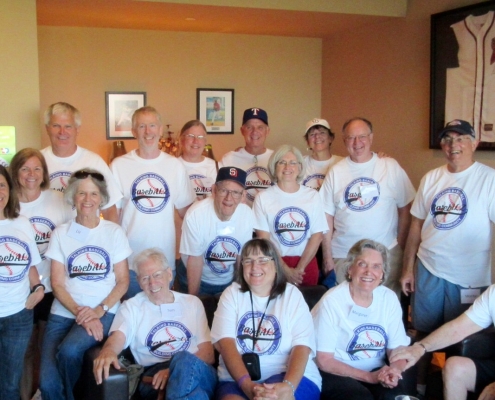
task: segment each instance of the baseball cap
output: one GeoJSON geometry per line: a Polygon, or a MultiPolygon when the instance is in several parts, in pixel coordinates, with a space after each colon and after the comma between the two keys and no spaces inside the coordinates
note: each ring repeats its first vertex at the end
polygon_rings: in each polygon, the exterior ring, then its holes
{"type": "Polygon", "coordinates": [[[239,183],[244,189],[246,184],[247,173],[243,170],[236,167],[231,166],[227,167],[223,167],[219,169],[217,175],[215,183],[221,182],[226,180],[230,180],[239,183]]]}
{"type": "Polygon", "coordinates": [[[469,135],[476,139],[475,132],[473,128],[470,123],[464,120],[457,119],[447,123],[443,130],[439,133],[439,139],[441,139],[449,132],[453,132],[457,133],[461,135],[469,135]]]}
{"type": "Polygon", "coordinates": [[[244,125],[248,120],[253,119],[258,119],[265,123],[267,126],[268,124],[268,116],[265,110],[264,110],[260,108],[250,108],[245,110],[243,116],[242,125],[244,125]]]}
{"type": "Polygon", "coordinates": [[[318,125],[326,128],[329,130],[331,130],[329,123],[324,119],[315,118],[311,120],[306,124],[306,130],[305,134],[307,134],[309,130],[313,127],[318,125]]]}

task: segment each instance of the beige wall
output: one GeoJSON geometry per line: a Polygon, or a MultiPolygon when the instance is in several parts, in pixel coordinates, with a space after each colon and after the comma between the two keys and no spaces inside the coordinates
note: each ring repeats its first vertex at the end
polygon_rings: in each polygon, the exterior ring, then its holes
{"type": "Polygon", "coordinates": [[[0,111],[0,125],[15,126],[16,130],[16,149],[27,147],[40,147],[38,114],[39,108],[38,52],[37,45],[36,0],[0,0],[0,51],[2,55],[0,66],[0,92],[2,96],[0,111]]]}
{"type": "MultiPolygon", "coordinates": [[[[350,117],[359,115],[369,118],[374,124],[375,137],[374,148],[386,152],[398,160],[411,177],[413,184],[417,186],[421,177],[429,170],[444,163],[440,150],[428,150],[429,130],[430,14],[476,3],[479,0],[410,0],[407,17],[349,32],[323,42],[322,115],[327,118],[339,134],[334,145],[336,154],[346,154],[340,135],[340,130],[344,121],[350,117]]],[[[495,168],[495,153],[482,151],[476,153],[476,159],[495,168]]]]}
{"type": "MultiPolygon", "coordinates": [[[[243,143],[239,130],[244,108],[257,106],[268,110],[271,132],[267,145],[273,147],[286,142],[305,147],[301,137],[306,121],[320,114],[321,98],[321,39],[313,39],[260,36],[124,30],[88,28],[72,28],[40,26],[38,30],[40,75],[41,113],[50,104],[57,101],[67,101],[80,109],[83,120],[79,143],[108,159],[111,145],[106,139],[104,91],[147,91],[147,103],[154,106],[162,113],[166,124],[171,124],[171,130],[177,132],[185,122],[196,117],[196,88],[235,88],[235,135],[209,135],[216,158],[243,143]]],[[[127,151],[135,147],[135,141],[126,141],[127,151]]],[[[42,146],[48,145],[48,136],[42,135],[42,146]]]]}

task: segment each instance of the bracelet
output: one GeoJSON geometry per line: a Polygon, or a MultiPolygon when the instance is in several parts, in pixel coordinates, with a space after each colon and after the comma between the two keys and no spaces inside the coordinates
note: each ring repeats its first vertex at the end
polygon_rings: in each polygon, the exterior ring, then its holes
{"type": "Polygon", "coordinates": [[[44,285],[41,283],[34,285],[31,290],[31,294],[35,292],[40,288],[43,288],[44,291],[46,289],[44,285]]]}
{"type": "Polygon", "coordinates": [[[423,355],[427,353],[428,352],[425,346],[420,342],[418,342],[414,343],[420,346],[424,349],[424,353],[423,355]]]}
{"type": "Polygon", "coordinates": [[[242,384],[248,377],[249,379],[250,375],[248,374],[246,374],[244,375],[237,380],[237,383],[239,387],[240,389],[242,384]]]}
{"type": "Polygon", "coordinates": [[[295,399],[295,389],[293,384],[288,380],[285,379],[281,382],[286,383],[291,387],[293,396],[295,399]]]}

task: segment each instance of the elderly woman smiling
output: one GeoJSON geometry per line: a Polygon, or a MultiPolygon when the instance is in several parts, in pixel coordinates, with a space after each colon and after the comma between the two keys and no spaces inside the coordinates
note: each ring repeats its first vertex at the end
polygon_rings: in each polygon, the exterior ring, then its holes
{"type": "Polygon", "coordinates": [[[42,350],[40,386],[43,399],[73,399],[72,390],[81,373],[83,353],[106,337],[122,297],[127,289],[129,280],[127,258],[131,253],[128,241],[122,228],[116,224],[99,218],[99,210],[108,202],[108,192],[103,175],[96,170],[87,169],[73,172],[64,195],[66,200],[75,207],[77,214],[76,219],[57,227],[53,233],[46,256],[52,260],[51,269],[51,282],[55,298],[47,324],[42,350]]]}
{"type": "Polygon", "coordinates": [[[302,154],[295,146],[283,145],[276,150],[269,159],[268,168],[271,179],[276,184],[260,193],[256,196],[253,209],[255,214],[255,228],[257,237],[269,239],[275,244],[279,253],[282,257],[288,278],[291,283],[307,285],[317,285],[319,272],[315,255],[322,239],[322,232],[328,231],[328,227],[320,198],[318,192],[299,183],[304,175],[304,169],[302,154]]]}
{"type": "Polygon", "coordinates": [[[216,310],[212,328],[212,340],[216,349],[220,352],[220,364],[218,370],[220,383],[217,392],[217,400],[237,400],[244,399],[315,400],[319,399],[321,378],[314,362],[314,332],[308,307],[300,291],[295,287],[287,282],[279,256],[273,244],[267,239],[252,239],[245,244],[241,252],[241,266],[236,281],[223,292],[216,310]]]}
{"type": "Polygon", "coordinates": [[[317,345],[317,355],[316,360],[323,378],[322,399],[365,399],[394,399],[397,394],[415,394],[415,386],[412,380],[401,380],[405,363],[405,359],[387,366],[386,362],[387,356],[395,347],[409,344],[402,321],[402,313],[398,299],[394,292],[381,285],[389,272],[388,255],[387,249],[381,244],[365,238],[352,246],[345,261],[346,281],[328,291],[312,311],[315,326],[317,345]],[[406,387],[406,382],[411,383],[411,387],[406,387]]]}

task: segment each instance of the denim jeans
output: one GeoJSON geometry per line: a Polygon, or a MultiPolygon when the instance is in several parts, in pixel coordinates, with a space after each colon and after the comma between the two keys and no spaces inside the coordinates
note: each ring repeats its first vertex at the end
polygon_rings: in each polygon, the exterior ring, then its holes
{"type": "MultiPolygon", "coordinates": [[[[183,399],[192,400],[207,400],[211,399],[214,393],[217,381],[217,377],[215,369],[194,355],[186,351],[181,351],[174,355],[169,366],[170,373],[166,388],[166,400],[179,400],[183,399]]],[[[145,385],[141,384],[139,388],[140,394],[144,400],[151,400],[157,398],[157,391],[150,385],[145,385]]],[[[148,376],[152,376],[160,370],[160,365],[156,365],[157,368],[152,367],[147,370],[144,375],[148,376]]]]}
{"type": "Polygon", "coordinates": [[[33,328],[33,310],[24,309],[19,312],[9,316],[0,318],[0,353],[1,357],[0,368],[0,400],[20,399],[20,381],[23,369],[23,362],[25,354],[33,328]]]}
{"type": "MultiPolygon", "coordinates": [[[[99,343],[91,336],[86,331],[82,326],[76,324],[74,319],[64,317],[52,314],[50,314],[47,324],[42,347],[40,377],[40,388],[43,400],[73,400],[74,398],[72,391],[81,373],[83,358],[85,351],[99,343]]],[[[114,314],[107,313],[100,320],[103,326],[104,338],[106,339],[112,322],[114,318],[114,314]]]]}
{"type": "MultiPolygon", "coordinates": [[[[187,270],[186,266],[183,263],[181,259],[180,261],[176,261],[176,290],[183,293],[188,293],[187,270]]],[[[221,294],[232,282],[224,284],[217,285],[211,284],[201,281],[199,290],[198,295],[212,295],[221,294]]]]}

